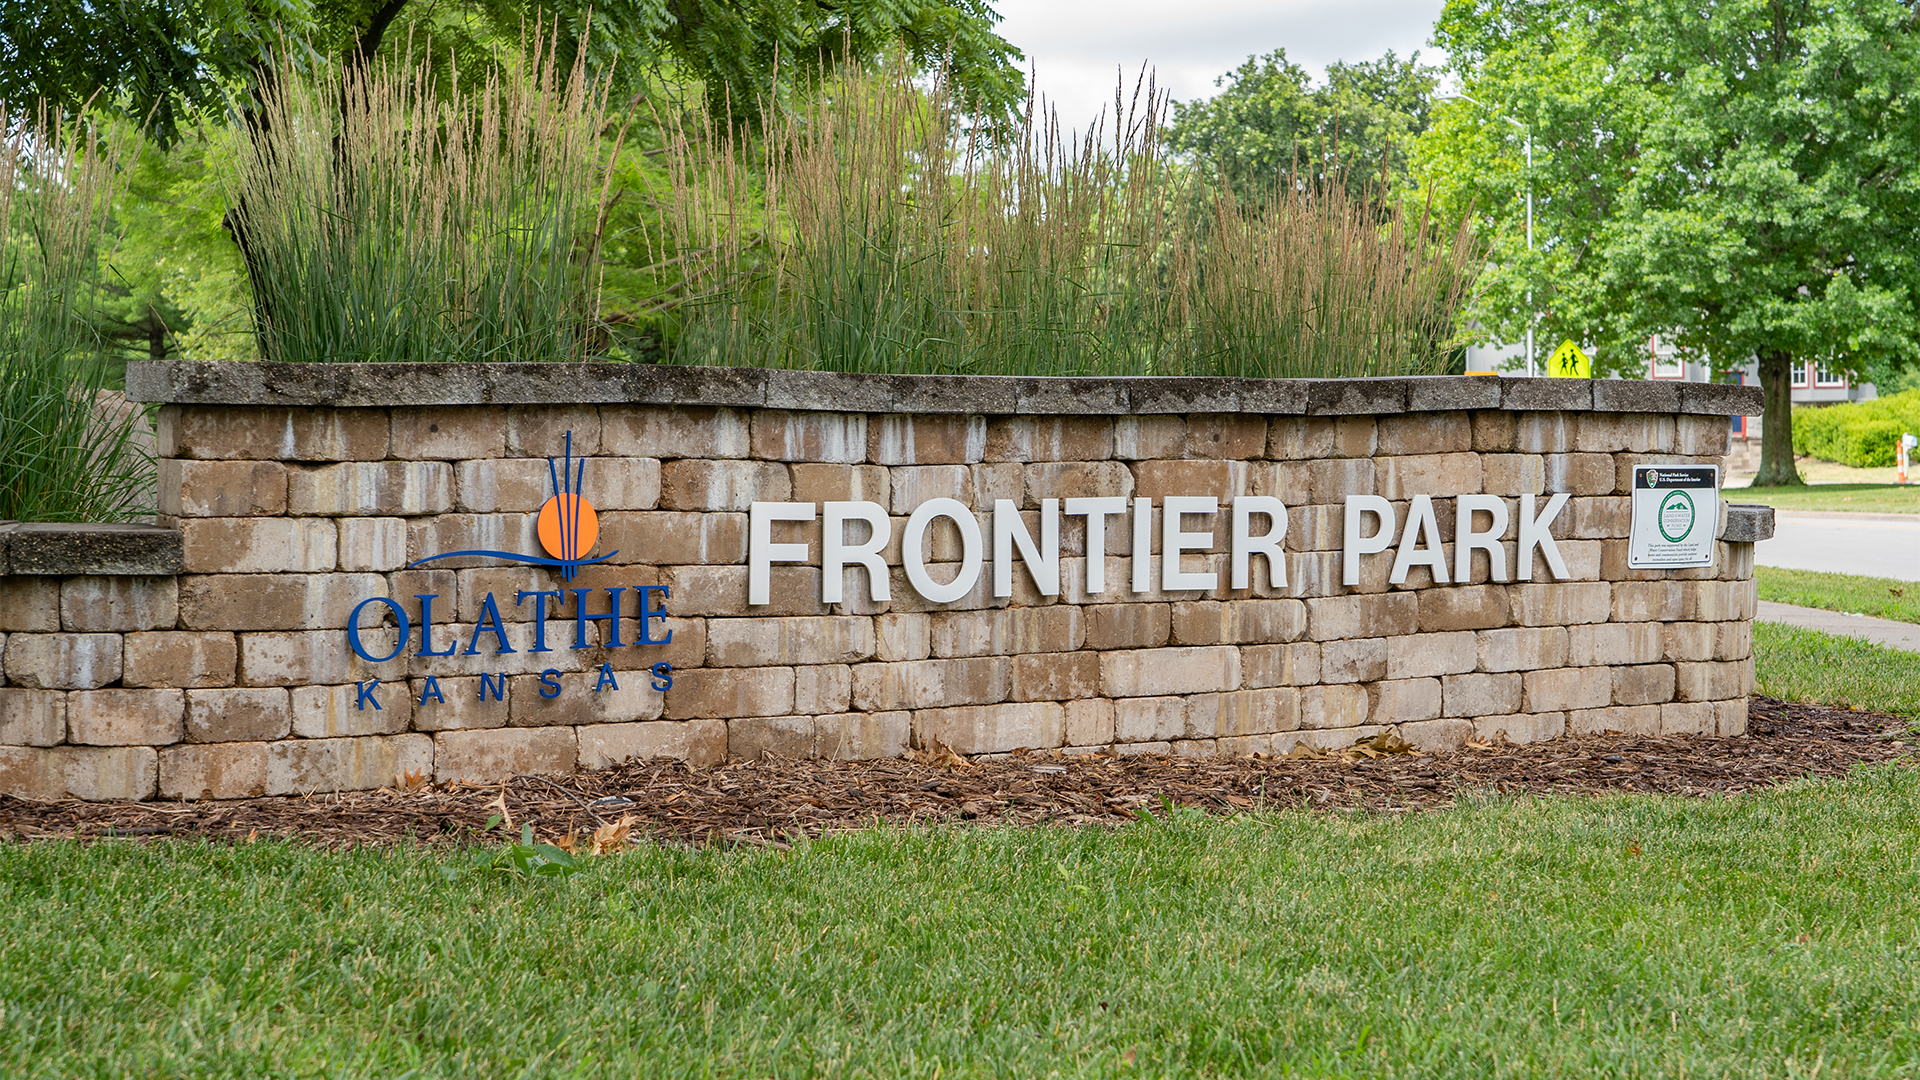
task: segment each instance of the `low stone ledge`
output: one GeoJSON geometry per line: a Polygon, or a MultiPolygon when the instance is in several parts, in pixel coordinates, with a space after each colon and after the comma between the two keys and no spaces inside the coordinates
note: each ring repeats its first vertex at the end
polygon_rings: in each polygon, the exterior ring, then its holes
{"type": "Polygon", "coordinates": [[[0,574],[55,576],[90,575],[125,576],[166,576],[181,573],[184,566],[183,535],[177,530],[141,524],[10,523],[0,524],[0,574]]]}
{"type": "Polygon", "coordinates": [[[1637,380],[1590,380],[1475,376],[1342,379],[930,376],[622,364],[286,364],[255,362],[141,361],[128,365],[128,397],[139,402],[296,407],[369,407],[504,404],[665,404],[755,407],[805,411],[994,414],[1172,414],[1252,412],[1270,415],[1372,415],[1466,409],[1689,413],[1699,415],[1759,415],[1760,388],[1717,384],[1660,384],[1637,380]]]}
{"type": "Polygon", "coordinates": [[[1723,527],[1719,539],[1729,543],[1754,543],[1772,538],[1775,531],[1775,509],[1766,505],[1728,503],[1723,527]]]}

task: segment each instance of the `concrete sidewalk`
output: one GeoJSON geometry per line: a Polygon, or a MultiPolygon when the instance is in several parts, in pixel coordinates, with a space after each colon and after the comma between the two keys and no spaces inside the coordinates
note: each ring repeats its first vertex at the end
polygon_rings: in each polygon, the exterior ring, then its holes
{"type": "Polygon", "coordinates": [[[1758,601],[1757,620],[1784,624],[1862,639],[1895,648],[1920,653],[1920,624],[1903,622],[1771,602],[1758,601]]]}

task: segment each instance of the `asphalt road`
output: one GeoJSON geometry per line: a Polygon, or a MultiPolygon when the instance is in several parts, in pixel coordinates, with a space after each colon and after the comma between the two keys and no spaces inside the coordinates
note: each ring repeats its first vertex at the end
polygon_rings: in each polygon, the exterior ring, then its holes
{"type": "Polygon", "coordinates": [[[1782,568],[1832,572],[1920,581],[1920,515],[1777,512],[1775,537],[1755,545],[1756,564],[1782,568]]]}

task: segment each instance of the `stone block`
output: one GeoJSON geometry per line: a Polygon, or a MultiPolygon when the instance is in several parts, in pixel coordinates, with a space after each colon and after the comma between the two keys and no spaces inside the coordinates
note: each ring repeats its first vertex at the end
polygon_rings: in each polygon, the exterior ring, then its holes
{"type": "MultiPolygon", "coordinates": [[[[379,737],[287,740],[268,744],[267,794],[272,795],[305,795],[318,792],[364,790],[403,785],[409,776],[423,778],[436,771],[437,748],[434,738],[421,733],[379,737]]],[[[505,780],[505,775],[492,777],[462,776],[470,779],[505,780]]],[[[570,754],[564,769],[539,771],[572,771],[570,754]]],[[[499,735],[511,732],[455,733],[459,734],[499,735]]],[[[564,730],[568,747],[572,745],[571,729],[564,730]]]]}
{"type": "Polygon", "coordinates": [[[1480,452],[1514,452],[1518,444],[1518,424],[1519,414],[1498,410],[1484,410],[1472,412],[1473,439],[1473,450],[1480,452]]]}
{"type": "Polygon", "coordinates": [[[506,454],[536,458],[559,457],[570,451],[575,456],[600,454],[602,447],[602,427],[597,406],[589,404],[574,405],[510,405],[507,410],[506,454]]]}
{"type": "Polygon", "coordinates": [[[1371,699],[1365,687],[1357,684],[1341,684],[1304,687],[1300,692],[1300,726],[1304,729],[1325,729],[1354,728],[1366,724],[1371,713],[1371,699]]]}
{"type": "Polygon", "coordinates": [[[1660,718],[1661,710],[1667,706],[1647,705],[1643,706],[1603,708],[1573,711],[1565,714],[1565,733],[1571,735],[1594,734],[1661,735],[1660,718]]]}
{"type": "Polygon", "coordinates": [[[1673,700],[1675,689],[1675,667],[1667,664],[1642,664],[1613,667],[1613,704],[1625,706],[1660,704],[1673,700]]]}
{"type": "Polygon", "coordinates": [[[912,718],[913,743],[925,749],[937,741],[963,755],[1007,752],[1024,748],[1035,749],[1064,746],[1065,717],[1062,705],[1049,702],[1025,702],[929,709],[914,712],[912,718]]]}
{"type": "Polygon", "coordinates": [[[1567,627],[1567,667],[1647,664],[1664,660],[1664,637],[1662,626],[1657,623],[1600,623],[1567,627]]]}
{"type": "Polygon", "coordinates": [[[64,691],[18,688],[0,688],[0,746],[52,746],[65,742],[67,695],[64,691]]]}
{"type": "Polygon", "coordinates": [[[965,659],[863,664],[853,668],[853,708],[864,713],[927,709],[961,705],[998,703],[1007,699],[1012,661],[1004,657],[982,657],[965,659]]]}
{"type": "Polygon", "coordinates": [[[1382,456],[1404,456],[1457,453],[1472,450],[1472,431],[1470,414],[1462,412],[1418,412],[1399,415],[1384,416],[1377,418],[1377,453],[1382,456]]]}
{"type": "Polygon", "coordinates": [[[1693,581],[1683,583],[1682,588],[1687,595],[1684,613],[1678,617],[1706,622],[1752,621],[1757,607],[1757,583],[1751,580],[1737,581],[1693,581]]]}
{"type": "Polygon", "coordinates": [[[1742,660],[1728,663],[1680,663],[1672,666],[1676,676],[1675,695],[1681,702],[1719,701],[1730,699],[1744,699],[1751,691],[1751,661],[1742,660]]]}
{"type": "Polygon", "coordinates": [[[911,713],[902,711],[879,713],[851,713],[817,716],[814,722],[814,756],[829,760],[864,760],[897,758],[903,756],[911,741],[911,713]]]}
{"type": "Polygon", "coordinates": [[[661,484],[660,506],[669,510],[708,511],[745,511],[756,501],[787,502],[792,494],[787,467],[773,462],[744,460],[689,460],[668,462],[660,468],[661,484]]]}
{"type": "Polygon", "coordinates": [[[1197,695],[1185,699],[1185,731],[1188,738],[1227,738],[1266,734],[1297,729],[1300,723],[1299,691],[1291,686],[1197,695]]]}
{"type": "Polygon", "coordinates": [[[163,631],[126,634],[123,640],[123,686],[139,688],[170,687],[219,687],[233,685],[237,671],[237,644],[233,633],[210,632],[163,631]]]}
{"type": "Polygon", "coordinates": [[[1171,607],[1167,604],[1136,603],[1091,604],[1082,609],[1086,620],[1085,648],[1096,650],[1107,650],[1157,647],[1168,643],[1171,627],[1171,607]]]}
{"type": "Polygon", "coordinates": [[[1525,627],[1562,626],[1606,622],[1611,615],[1611,585],[1606,582],[1569,582],[1550,584],[1522,584],[1509,587],[1509,600],[1514,622],[1525,627]]]}
{"type": "Polygon", "coordinates": [[[504,455],[507,427],[506,409],[499,406],[462,406],[398,407],[391,412],[391,457],[398,459],[418,461],[423,459],[462,460],[500,457],[504,455]]]}
{"type": "Polygon", "coordinates": [[[795,668],[795,711],[814,715],[844,713],[850,708],[851,694],[851,667],[844,664],[799,667],[795,668]]]}
{"type": "Polygon", "coordinates": [[[578,714],[582,725],[611,724],[658,720],[665,714],[666,692],[655,689],[650,672],[642,671],[630,676],[622,673],[619,680],[604,686],[597,674],[590,672],[581,678],[579,695],[584,707],[578,714]]]}
{"type": "Polygon", "coordinates": [[[758,668],[696,669],[674,672],[674,686],[667,694],[664,716],[673,720],[789,715],[793,713],[794,677],[792,667],[764,667],[758,668]]]}
{"type": "Polygon", "coordinates": [[[1710,625],[1717,626],[1714,653],[1711,659],[1722,661],[1747,660],[1752,657],[1753,627],[1752,622],[1724,622],[1710,625]]]}
{"type": "Polygon", "coordinates": [[[1373,459],[1378,486],[1377,493],[1391,500],[1408,499],[1415,495],[1447,496],[1481,492],[1483,484],[1481,465],[1478,455],[1470,453],[1428,454],[1400,457],[1381,457],[1373,459]]]}
{"type": "Polygon", "coordinates": [[[985,459],[991,461],[1042,462],[1077,462],[1100,461],[1114,456],[1114,418],[1106,416],[1088,415],[1084,416],[1011,416],[990,418],[986,423],[985,459]]]}
{"type": "Polygon", "coordinates": [[[984,417],[975,415],[911,415],[891,414],[877,417],[868,426],[867,459],[881,465],[966,464],[985,460],[987,425],[984,417]]]}
{"type": "Polygon", "coordinates": [[[1509,498],[1526,493],[1539,495],[1545,492],[1545,465],[1542,456],[1529,454],[1504,454],[1490,453],[1481,455],[1483,487],[1486,492],[1509,498]]]}
{"type": "Polygon", "coordinates": [[[201,461],[165,458],[157,461],[158,512],[169,517],[239,517],[280,514],[286,511],[287,487],[286,467],[278,462],[254,461],[201,461]]]}
{"type": "Polygon", "coordinates": [[[662,566],[697,564],[744,564],[747,556],[747,515],[742,513],[655,512],[611,512],[600,515],[601,547],[620,554],[610,561],[621,564],[648,564],[662,566]]]}
{"type": "Polygon", "coordinates": [[[338,521],[338,568],[343,571],[387,572],[400,569],[407,564],[408,529],[405,519],[381,517],[354,517],[338,521]]]}
{"type": "Polygon", "coordinates": [[[311,467],[297,467],[289,472],[287,488],[288,513],[296,515],[361,516],[392,515],[413,516],[445,512],[453,508],[453,467],[442,461],[384,461],[344,463],[311,467]]]}
{"type": "Polygon", "coordinates": [[[1387,660],[1384,678],[1397,679],[1433,677],[1474,671],[1479,662],[1479,639],[1472,631],[1404,635],[1385,639],[1387,660]]]}
{"type": "Polygon", "coordinates": [[[1243,686],[1249,689],[1293,685],[1310,685],[1320,681],[1322,645],[1313,641],[1278,645],[1246,646],[1241,649],[1243,686]]]}
{"type": "Polygon", "coordinates": [[[198,689],[186,691],[186,739],[198,743],[231,742],[263,742],[287,737],[291,730],[291,704],[289,690],[277,687],[244,687],[238,688],[198,689]]]}
{"type": "Polygon", "coordinates": [[[1373,682],[1388,677],[1388,640],[1378,638],[1356,638],[1324,642],[1321,646],[1320,681],[1327,683],[1373,682]]]}
{"type": "Polygon", "coordinates": [[[727,750],[730,759],[738,761],[753,761],[768,757],[803,758],[811,756],[815,740],[814,719],[810,714],[776,717],[741,718],[728,721],[727,750]]]}
{"type": "Polygon", "coordinates": [[[160,749],[158,757],[158,792],[162,799],[183,800],[255,798],[265,796],[268,790],[270,754],[265,742],[238,742],[199,745],[187,744],[160,749]]]}
{"type": "Polygon", "coordinates": [[[1081,608],[1067,605],[1051,605],[1045,607],[938,613],[931,617],[930,644],[933,657],[943,657],[1028,654],[1076,650],[1082,646],[1085,635],[1081,608]]]}
{"type": "Polygon", "coordinates": [[[1171,604],[1172,639],[1179,644],[1191,645],[1284,643],[1296,640],[1306,632],[1307,618],[1305,603],[1292,599],[1221,601],[1191,601],[1171,604]]]}
{"type": "Polygon", "coordinates": [[[1546,741],[1562,737],[1566,732],[1566,713],[1555,712],[1540,714],[1518,714],[1478,717],[1473,722],[1475,734],[1480,740],[1523,744],[1546,741]]]}
{"type": "Polygon", "coordinates": [[[1186,703],[1184,698],[1168,696],[1121,699],[1113,702],[1114,718],[1114,739],[1121,743],[1132,743],[1169,740],[1183,737],[1186,729],[1186,703]]]}
{"type": "Polygon", "coordinates": [[[409,730],[415,698],[404,684],[396,684],[390,691],[378,696],[379,708],[370,703],[360,709],[356,686],[298,686],[289,690],[290,730],[295,737],[313,739],[398,734],[409,730]]]}
{"type": "Polygon", "coordinates": [[[1010,672],[1010,699],[1016,701],[1068,701],[1099,696],[1102,687],[1099,653],[1080,651],[1013,656],[1010,672]]]}
{"type": "Polygon", "coordinates": [[[1184,455],[1189,458],[1239,460],[1263,457],[1267,442],[1266,421],[1264,417],[1251,413],[1218,413],[1214,414],[1194,414],[1187,417],[1184,455]]]}
{"type": "Polygon", "coordinates": [[[1734,737],[1743,736],[1747,733],[1749,702],[1744,700],[1714,702],[1716,733],[1721,737],[1734,737]]]}
{"type": "Polygon", "coordinates": [[[717,618],[708,620],[706,663],[714,667],[747,667],[828,664],[848,664],[872,658],[875,648],[873,620],[865,617],[834,616],[782,618],[717,618]]]}
{"type": "Polygon", "coordinates": [[[1067,701],[1064,706],[1066,730],[1065,734],[1066,744],[1070,746],[1091,746],[1111,744],[1115,738],[1115,710],[1113,701],[1102,698],[1067,701]]]}
{"type": "Polygon", "coordinates": [[[1523,676],[1524,705],[1525,711],[1538,713],[1602,708],[1610,704],[1612,697],[1612,669],[1601,667],[1584,668],[1563,668],[1525,672],[1523,676]]]}
{"type": "Polygon", "coordinates": [[[1730,447],[1730,426],[1725,417],[1689,415],[1678,417],[1678,427],[1675,437],[1674,451],[1684,455],[1713,457],[1727,454],[1730,447]]]}
{"type": "MultiPolygon", "coordinates": [[[[430,696],[426,678],[416,678],[394,687],[400,694],[382,696],[383,710],[393,710],[400,706],[411,710],[411,726],[420,731],[478,730],[505,727],[509,721],[509,701],[493,694],[483,696],[480,679],[476,677],[436,677],[433,686],[439,690],[439,697],[430,696]],[[388,698],[398,697],[399,704],[388,698]]],[[[339,688],[345,692],[345,710],[338,713],[344,723],[365,722],[365,712],[359,710],[354,686],[339,688]]]]}
{"type": "Polygon", "coordinates": [[[751,453],[755,458],[793,462],[858,463],[867,460],[868,417],[860,413],[795,412],[760,410],[753,414],[751,420],[751,453]]]}
{"type": "Polygon", "coordinates": [[[1526,412],[1515,415],[1511,447],[1502,447],[1525,453],[1564,453],[1572,449],[1576,439],[1577,415],[1572,413],[1548,411],[1544,412],[1526,412]]]}
{"type": "Polygon", "coordinates": [[[1113,457],[1123,460],[1142,460],[1178,458],[1185,453],[1186,423],[1181,417],[1174,415],[1123,415],[1114,418],[1114,444],[1113,457]]]}
{"type": "Polygon", "coordinates": [[[7,636],[4,666],[7,681],[14,686],[45,689],[94,689],[118,681],[122,673],[122,636],[118,634],[14,633],[7,636]]]}
{"type": "MultiPolygon", "coordinates": [[[[211,574],[180,578],[179,623],[186,630],[217,631],[343,629],[357,604],[370,597],[392,595],[413,605],[406,592],[390,592],[388,580],[379,574],[365,572],[325,574],[211,574]]],[[[362,628],[372,628],[387,611],[382,606],[362,613],[362,628]]],[[[444,619],[453,617],[451,598],[444,593],[435,617],[444,619]]]]}
{"type": "MultiPolygon", "coordinates": [[[[1021,494],[1015,498],[1025,508],[1038,508],[1043,499],[1052,498],[1064,501],[1071,498],[1114,497],[1132,497],[1135,493],[1134,473],[1118,461],[1095,461],[1090,462],[1046,462],[1027,465],[1022,468],[1021,494]]],[[[1067,519],[1075,523],[1080,519],[1067,519]]]]}
{"type": "Polygon", "coordinates": [[[622,729],[640,726],[615,724],[586,727],[588,743],[594,748],[590,757],[577,739],[573,727],[515,728],[441,731],[432,736],[432,767],[437,782],[500,783],[515,775],[552,775],[573,773],[578,765],[595,769],[636,755],[632,753],[619,754],[622,742],[633,743],[622,729]]]}
{"type": "Polygon", "coordinates": [[[1631,516],[1630,497],[1601,496],[1571,499],[1561,521],[1565,522],[1565,536],[1571,539],[1623,539],[1629,535],[1631,516]]]}
{"type": "MultiPolygon", "coordinates": [[[[828,614],[828,609],[820,600],[820,568],[813,566],[775,566],[771,568],[769,604],[748,606],[747,566],[680,566],[663,570],[662,582],[672,589],[663,606],[670,614],[683,617],[753,616],[758,617],[812,616],[828,614]]],[[[896,606],[903,596],[903,578],[893,586],[896,606]]]]}
{"type": "Polygon", "coordinates": [[[1118,756],[1168,756],[1172,751],[1172,743],[1165,741],[1134,742],[1118,742],[1112,748],[1118,756]]]}
{"type": "Polygon", "coordinates": [[[750,423],[747,414],[732,409],[643,405],[602,407],[602,449],[609,454],[656,458],[745,458],[751,451],[750,423]]]}
{"type": "MultiPolygon", "coordinates": [[[[456,508],[465,513],[530,513],[539,511],[553,495],[555,469],[564,465],[564,459],[550,464],[546,458],[508,458],[459,462],[455,471],[456,508]]],[[[650,510],[658,504],[661,488],[661,467],[658,459],[625,457],[613,458],[597,457],[574,461],[582,491],[598,513],[650,510]]]]}
{"type": "Polygon", "coordinates": [[[1327,505],[1343,505],[1347,495],[1372,494],[1376,493],[1376,473],[1374,460],[1370,458],[1333,458],[1309,462],[1308,472],[1312,503],[1327,505]]]}
{"type": "Polygon", "coordinates": [[[156,788],[157,754],[152,747],[98,747],[64,746],[47,748],[0,746],[0,792],[43,801],[74,798],[90,801],[131,801],[151,798],[156,788]]]}
{"type": "Polygon", "coordinates": [[[1652,412],[1581,414],[1577,424],[1575,449],[1584,452],[1607,453],[1627,452],[1640,453],[1674,451],[1677,435],[1676,417],[1668,409],[1652,412]]]}
{"type": "Polygon", "coordinates": [[[51,577],[14,577],[0,576],[0,632],[52,633],[60,630],[60,579],[51,577]]]}
{"type": "Polygon", "coordinates": [[[1515,714],[1519,711],[1522,701],[1522,676],[1517,672],[1493,673],[1471,673],[1448,674],[1441,679],[1443,695],[1443,715],[1449,717],[1476,718],[1491,715],[1515,714]]]}
{"type": "Polygon", "coordinates": [[[828,501],[864,501],[886,506],[890,504],[890,472],[885,467],[868,465],[803,463],[796,462],[789,465],[793,502],[820,503],[828,501]]]}
{"type": "Polygon", "coordinates": [[[936,498],[954,499],[972,505],[972,471],[961,465],[933,465],[895,468],[890,471],[890,512],[899,515],[908,515],[923,503],[936,498]]]}
{"type": "Polygon", "coordinates": [[[61,584],[61,630],[83,633],[135,631],[173,628],[178,616],[178,591],[174,577],[130,577],[78,576],[64,579],[61,584]]]}
{"type": "Polygon", "coordinates": [[[127,746],[157,746],[181,742],[184,732],[184,692],[176,689],[103,689],[76,692],[68,696],[68,741],[79,744],[127,746]]]}
{"type": "Polygon", "coordinates": [[[1469,739],[1476,735],[1475,725],[1467,719],[1445,719],[1434,719],[1403,723],[1397,729],[1397,735],[1420,752],[1433,753],[1457,750],[1469,739]]]}
{"type": "Polygon", "coordinates": [[[330,571],[337,567],[337,529],[333,520],[321,518],[210,518],[182,520],[180,526],[183,538],[185,569],[190,573],[248,574],[253,573],[308,573],[330,571]]]}
{"type": "Polygon", "coordinates": [[[1612,587],[1613,607],[1612,620],[1620,623],[1676,621],[1685,617],[1688,583],[1676,581],[1615,582],[1612,587]]]}
{"type": "Polygon", "coordinates": [[[1485,584],[1430,588],[1418,591],[1418,628],[1424,632],[1457,631],[1499,628],[1507,626],[1511,617],[1507,588],[1501,585],[1485,584]]]}
{"type": "Polygon", "coordinates": [[[1372,720],[1376,723],[1405,723],[1438,719],[1442,716],[1443,694],[1441,681],[1432,677],[1378,682],[1373,689],[1377,699],[1373,705],[1372,720]]]}
{"type": "Polygon", "coordinates": [[[386,409],[332,408],[296,408],[168,405],[160,410],[156,429],[159,457],[207,460],[332,461],[384,459],[389,454],[389,415],[386,409]]]}
{"type": "Polygon", "coordinates": [[[1717,733],[1717,716],[1713,702],[1670,703],[1660,706],[1660,735],[1686,734],[1691,735],[1713,735],[1717,733]]]}
{"type": "Polygon", "coordinates": [[[1271,459],[1286,461],[1304,461],[1333,456],[1334,444],[1334,421],[1324,418],[1273,416],[1268,418],[1268,441],[1264,456],[1271,459]]]}
{"type": "Polygon", "coordinates": [[[891,613],[875,617],[875,658],[885,661],[906,661],[927,659],[931,654],[931,615],[924,613],[891,613]]]}
{"type": "Polygon", "coordinates": [[[1239,651],[1230,645],[1106,652],[1101,655],[1103,688],[1107,697],[1124,697],[1215,692],[1239,688],[1241,680],[1239,651]]]}

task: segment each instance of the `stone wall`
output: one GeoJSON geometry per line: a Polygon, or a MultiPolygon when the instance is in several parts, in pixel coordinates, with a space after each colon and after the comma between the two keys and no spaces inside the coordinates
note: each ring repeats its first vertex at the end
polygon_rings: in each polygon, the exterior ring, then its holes
{"type": "MultiPolygon", "coordinates": [[[[565,773],[658,754],[707,763],[768,753],[865,759],[940,743],[966,755],[1038,750],[1240,755],[1346,745],[1388,729],[1425,749],[1481,738],[1533,741],[1579,732],[1741,734],[1751,685],[1752,542],[1771,534],[1770,512],[1725,507],[1714,567],[1680,572],[1627,569],[1628,478],[1635,463],[1716,463],[1728,450],[1728,415],[1758,412],[1757,390],[1720,386],[1482,378],[1291,381],[1172,379],[952,379],[612,366],[132,364],[129,396],[159,404],[161,529],[0,528],[0,792],[43,798],[215,798],[379,787],[414,777],[494,781],[515,773],[565,773]],[[1163,590],[1156,522],[1146,591],[1132,592],[1131,531],[1116,518],[1104,534],[1106,592],[1088,592],[1082,518],[1062,525],[1059,595],[1043,596],[1019,563],[1009,598],[982,584],[953,604],[921,600],[898,569],[904,515],[929,498],[954,498],[980,512],[1012,499],[1035,536],[1043,499],[1198,496],[1221,500],[1214,545],[1183,557],[1182,568],[1219,572],[1215,589],[1163,590]],[[1484,553],[1465,584],[1435,585],[1424,567],[1389,585],[1393,551],[1364,557],[1358,586],[1341,585],[1342,502],[1349,495],[1383,495],[1403,518],[1416,495],[1435,496],[1441,535],[1453,536],[1452,496],[1570,493],[1552,531],[1569,576],[1559,581],[1536,554],[1530,580],[1490,581],[1484,553]],[[769,604],[748,605],[748,509],[753,502],[874,501],[894,515],[891,601],[870,600],[863,569],[848,569],[844,603],[821,603],[820,522],[774,525],[773,541],[808,544],[809,563],[772,566],[769,604]],[[562,583],[553,570],[474,556],[408,569],[416,560],[458,549],[537,553],[535,524],[569,434],[599,523],[598,561],[562,583]],[[1227,588],[1226,506],[1242,496],[1275,496],[1289,508],[1287,585],[1275,587],[1259,558],[1250,588],[1227,588]],[[433,638],[378,664],[354,654],[345,628],[363,600],[389,596],[420,625],[420,596],[433,596],[433,638]],[[565,589],[542,628],[516,595],[565,589]],[[596,614],[620,596],[619,648],[607,620],[579,621],[574,588],[596,614]],[[665,617],[637,618],[647,597],[665,617]]],[[[360,622],[382,655],[396,643],[379,604],[360,622]]],[[[931,563],[956,559],[957,529],[930,532],[931,563]]]]}

